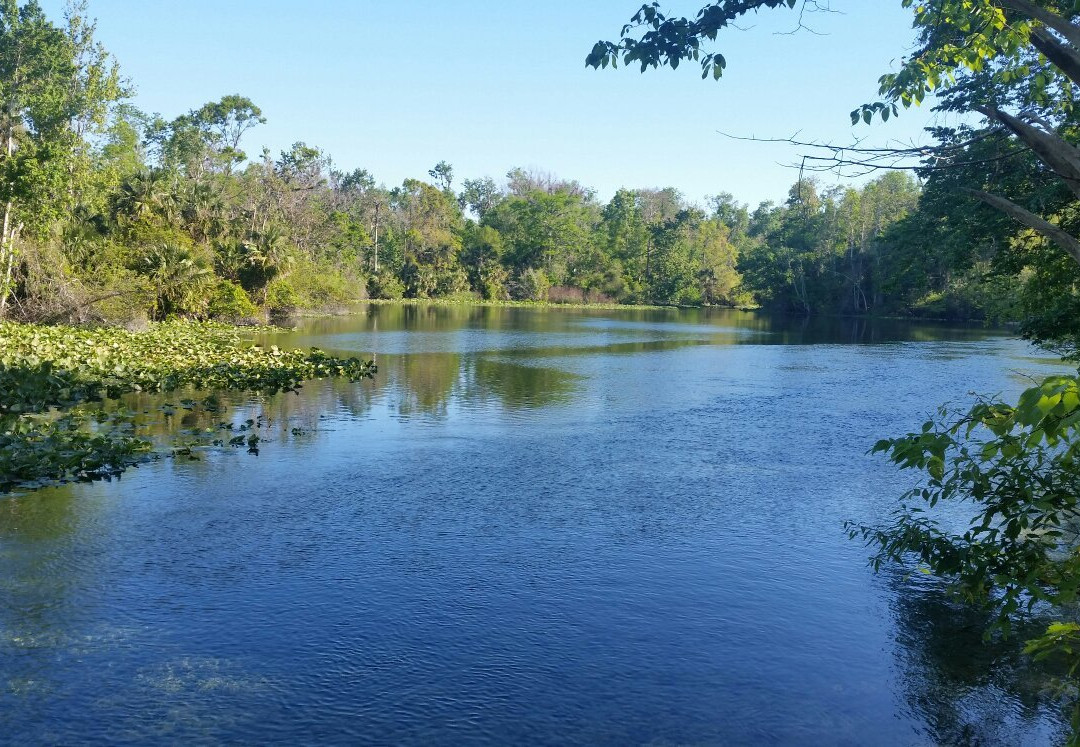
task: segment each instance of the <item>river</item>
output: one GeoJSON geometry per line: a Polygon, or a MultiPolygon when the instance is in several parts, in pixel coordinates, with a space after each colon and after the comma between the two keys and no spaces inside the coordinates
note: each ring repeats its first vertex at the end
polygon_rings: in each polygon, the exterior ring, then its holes
{"type": "MultiPolygon", "coordinates": [[[[307,320],[266,342],[377,358],[379,373],[371,383],[314,382],[297,395],[227,397],[229,421],[257,420],[258,454],[227,446],[145,464],[114,481],[51,488],[0,499],[0,743],[318,743],[913,744],[968,742],[1043,744],[1062,734],[1053,702],[1012,644],[982,645],[980,619],[951,604],[930,580],[868,569],[866,549],[843,534],[844,520],[883,521],[914,478],[866,451],[877,439],[915,429],[939,403],[971,404],[971,392],[1011,396],[1061,366],[1023,342],[983,328],[864,320],[781,320],[735,311],[595,311],[380,305],[346,317],[307,320]]],[[[219,417],[178,407],[158,431],[204,425],[219,417]]]]}

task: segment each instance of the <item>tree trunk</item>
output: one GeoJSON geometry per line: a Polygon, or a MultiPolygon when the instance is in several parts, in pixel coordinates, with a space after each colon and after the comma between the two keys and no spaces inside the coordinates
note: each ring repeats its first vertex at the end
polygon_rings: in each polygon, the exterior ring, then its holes
{"type": "MultiPolygon", "coordinates": [[[[14,266],[15,240],[18,230],[14,225],[14,199],[10,196],[6,203],[0,236],[0,300],[0,318],[4,317],[8,297],[12,289],[12,283],[14,266]]],[[[14,153],[14,102],[12,99],[8,107],[5,138],[5,160],[9,163],[14,153]]]]}
{"type": "Polygon", "coordinates": [[[378,274],[379,269],[378,265],[379,253],[379,230],[380,204],[376,201],[375,206],[374,237],[374,273],[378,274]]]}
{"type": "Polygon", "coordinates": [[[1080,84],[1080,52],[1062,43],[1051,34],[1042,29],[1036,29],[1031,32],[1029,39],[1032,45],[1048,59],[1051,63],[1057,67],[1073,82],[1080,84]]]}

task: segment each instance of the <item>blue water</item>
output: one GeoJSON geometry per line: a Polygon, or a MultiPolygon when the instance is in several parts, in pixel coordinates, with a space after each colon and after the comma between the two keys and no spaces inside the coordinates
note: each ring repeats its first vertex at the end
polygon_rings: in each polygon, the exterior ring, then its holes
{"type": "MultiPolygon", "coordinates": [[[[784,321],[735,312],[594,312],[381,306],[351,317],[311,320],[269,341],[376,357],[380,371],[374,382],[311,382],[300,396],[231,397],[230,419],[267,416],[259,455],[225,447],[144,465],[116,482],[74,485],[0,499],[0,743],[332,743],[897,744],[958,743],[1045,744],[1062,734],[1057,705],[1012,643],[983,646],[979,619],[950,604],[930,581],[867,569],[866,550],[843,534],[843,520],[883,521],[913,478],[865,452],[876,439],[916,428],[940,402],[970,403],[970,392],[1013,394],[1059,366],[1021,341],[980,328],[852,321],[784,321]]],[[[183,427],[179,418],[156,425],[158,434],[183,427]]]]}

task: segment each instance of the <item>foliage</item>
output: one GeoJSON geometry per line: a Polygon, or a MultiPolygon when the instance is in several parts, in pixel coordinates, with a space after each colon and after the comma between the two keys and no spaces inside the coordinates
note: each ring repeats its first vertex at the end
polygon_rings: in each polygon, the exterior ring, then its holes
{"type": "Polygon", "coordinates": [[[516,300],[535,301],[546,301],[552,283],[541,269],[529,268],[519,277],[515,285],[514,295],[516,300]]]}
{"type": "Polygon", "coordinates": [[[4,419],[0,418],[0,493],[17,488],[28,488],[69,479],[84,480],[114,476],[145,459],[150,448],[148,441],[120,433],[89,433],[84,430],[84,423],[78,417],[66,416],[53,422],[26,418],[17,421],[18,428],[6,427],[4,419]]]}
{"type": "Polygon", "coordinates": [[[70,478],[81,479],[116,474],[142,459],[149,445],[126,430],[108,427],[107,421],[95,431],[95,423],[78,406],[135,391],[164,392],[184,388],[262,392],[297,391],[305,380],[337,376],[357,382],[374,375],[375,365],[355,358],[336,358],[316,349],[306,351],[259,347],[245,343],[239,329],[217,324],[172,322],[157,324],[145,332],[130,332],[113,328],[84,328],[14,324],[0,322],[0,491],[70,478]]]}
{"type": "Polygon", "coordinates": [[[404,285],[394,274],[385,273],[373,275],[367,280],[367,287],[369,295],[372,299],[389,300],[399,300],[404,297],[405,289],[404,285]]]}
{"type": "MultiPolygon", "coordinates": [[[[1008,634],[1015,616],[1040,604],[1059,610],[1071,608],[1076,603],[1080,572],[1080,376],[1054,376],[1023,392],[1015,406],[984,399],[958,417],[944,408],[917,433],[878,442],[872,451],[886,453],[900,468],[923,470],[929,479],[906,493],[891,523],[883,526],[847,524],[851,537],[861,537],[876,550],[872,560],[875,570],[885,563],[917,563],[920,570],[946,580],[954,592],[967,602],[994,611],[997,628],[1008,634]],[[959,518],[965,508],[970,518],[959,518]]],[[[1071,643],[1075,632],[1069,623],[1052,625],[1045,636],[1029,643],[1028,651],[1065,656],[1071,675],[1080,664],[1080,650],[1071,643]]],[[[1080,716],[1080,700],[1074,700],[1074,723],[1080,716]]],[[[1075,680],[1067,686],[1075,691],[1075,680]]]]}
{"type": "Polygon", "coordinates": [[[355,358],[339,359],[314,349],[310,351],[267,349],[243,343],[240,330],[213,323],[168,322],[155,325],[147,332],[133,332],[112,328],[81,328],[0,323],[0,414],[42,411],[50,407],[67,407],[80,402],[116,397],[128,391],[171,391],[183,386],[209,390],[228,389],[269,393],[297,390],[303,380],[337,376],[359,381],[373,374],[373,364],[355,358]]]}
{"type": "Polygon", "coordinates": [[[947,409],[939,410],[939,419],[926,422],[920,432],[878,442],[873,451],[886,453],[899,467],[925,470],[929,482],[906,493],[894,525],[885,529],[859,529],[879,549],[874,562],[904,561],[911,552],[935,575],[952,579],[957,590],[968,600],[997,608],[1000,624],[1007,627],[1010,613],[1044,600],[1057,604],[1073,602],[1080,579],[1080,553],[1075,550],[1080,486],[1080,443],[1075,439],[1080,426],[1080,378],[1055,376],[1024,392],[1015,406],[983,400],[958,419],[950,419],[947,409]],[[948,501],[970,504],[977,512],[963,531],[947,529],[926,510],[948,501]],[[926,507],[909,505],[914,500],[926,507]]]}
{"type": "MultiPolygon", "coordinates": [[[[735,305],[756,301],[779,309],[827,313],[919,311],[894,276],[923,245],[885,244],[880,236],[908,209],[916,188],[883,180],[851,194],[822,196],[820,216],[807,216],[794,203],[763,208],[768,218],[751,226],[750,213],[729,195],[719,195],[708,210],[688,202],[674,188],[619,190],[606,204],[581,183],[534,170],[510,169],[501,182],[489,177],[463,179],[456,195],[454,166],[441,160],[424,177],[387,188],[365,169],[338,170],[326,152],[300,140],[280,153],[249,154],[245,143],[266,119],[256,103],[240,94],[228,94],[170,119],[144,114],[125,101],[114,63],[93,39],[93,24],[77,9],[68,30],[52,23],[33,1],[20,8],[8,0],[4,12],[22,19],[5,30],[29,44],[35,79],[19,78],[23,122],[35,124],[32,132],[19,131],[15,158],[1,161],[21,191],[13,209],[27,228],[8,248],[12,260],[5,315],[27,320],[131,321],[149,319],[255,316],[244,299],[274,313],[336,305],[372,294],[375,298],[543,299],[545,280],[568,297],[634,303],[735,305]],[[773,272],[771,259],[791,250],[790,272],[773,272]],[[70,76],[80,81],[78,100],[70,100],[70,76]],[[806,283],[806,304],[793,297],[799,283],[806,283]],[[885,266],[898,270],[888,278],[879,271],[885,266]]],[[[943,291],[949,281],[937,275],[921,295],[943,291]]]]}
{"type": "Polygon", "coordinates": [[[210,297],[207,309],[207,313],[211,318],[234,321],[253,318],[258,314],[258,309],[241,286],[229,280],[221,280],[210,297]]]}
{"type": "MultiPolygon", "coordinates": [[[[901,61],[900,69],[879,78],[880,101],[862,105],[851,112],[852,123],[871,122],[876,114],[886,120],[904,107],[921,104],[930,92],[939,95],[938,110],[981,114],[986,124],[982,133],[967,125],[936,130],[940,145],[927,149],[854,149],[861,155],[849,160],[841,149],[824,146],[834,167],[896,168],[896,159],[918,153],[926,156],[927,172],[958,168],[964,182],[960,191],[968,201],[978,201],[1032,231],[1080,264],[1080,231],[1062,222],[1052,203],[1020,199],[1000,187],[1011,180],[1012,170],[1001,168],[1003,160],[1022,155],[1029,158],[1045,185],[1071,196],[1072,207],[1080,197],[1080,163],[1074,93],[1080,82],[1080,27],[1075,26],[1076,4],[1047,0],[902,0],[903,7],[912,9],[919,45],[901,61]],[[1004,142],[1006,153],[989,158],[969,159],[971,147],[1004,142]]],[[[727,62],[721,53],[708,50],[720,31],[761,10],[800,7],[800,27],[804,12],[829,9],[813,0],[711,0],[692,18],[665,16],[657,2],[643,5],[622,29],[619,42],[597,41],[585,62],[595,68],[638,62],[642,70],[693,60],[700,63],[703,77],[720,78],[727,62]]]]}

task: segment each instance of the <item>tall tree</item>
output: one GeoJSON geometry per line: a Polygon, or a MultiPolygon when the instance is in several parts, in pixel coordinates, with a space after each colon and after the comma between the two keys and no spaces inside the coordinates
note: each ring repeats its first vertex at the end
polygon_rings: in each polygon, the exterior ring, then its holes
{"type": "Polygon", "coordinates": [[[60,215],[75,202],[78,170],[86,165],[84,137],[104,121],[108,104],[121,96],[115,68],[103,50],[93,42],[93,24],[86,21],[79,4],[69,7],[67,28],[60,28],[48,20],[36,0],[18,6],[17,0],[1,0],[0,5],[0,203],[4,212],[0,221],[0,316],[4,315],[14,283],[20,240],[27,233],[40,235],[60,215]]]}

